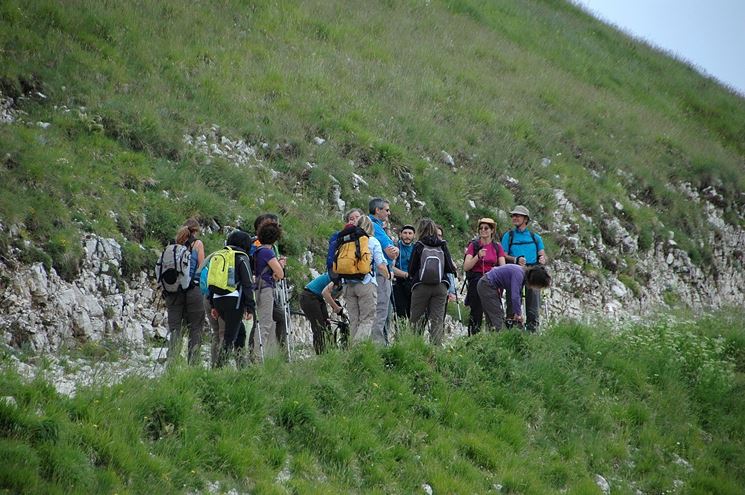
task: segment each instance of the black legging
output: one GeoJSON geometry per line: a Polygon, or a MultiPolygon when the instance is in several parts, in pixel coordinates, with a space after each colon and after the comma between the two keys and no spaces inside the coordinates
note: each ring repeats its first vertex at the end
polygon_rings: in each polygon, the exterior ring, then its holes
{"type": "Polygon", "coordinates": [[[483,309],[477,288],[478,281],[482,278],[483,274],[479,273],[473,274],[469,272],[468,279],[466,303],[470,309],[470,313],[468,325],[468,335],[472,335],[479,333],[483,317],[483,309]]]}
{"type": "Polygon", "coordinates": [[[304,314],[309,321],[312,329],[314,350],[316,354],[320,354],[324,352],[326,348],[326,336],[331,333],[328,324],[329,316],[325,301],[319,296],[306,289],[304,289],[300,296],[300,306],[304,314]]]}
{"type": "Polygon", "coordinates": [[[223,344],[219,352],[217,366],[222,366],[230,353],[236,349],[244,311],[243,305],[236,308],[237,297],[220,297],[218,298],[213,298],[213,305],[224,322],[225,328],[223,344]]]}

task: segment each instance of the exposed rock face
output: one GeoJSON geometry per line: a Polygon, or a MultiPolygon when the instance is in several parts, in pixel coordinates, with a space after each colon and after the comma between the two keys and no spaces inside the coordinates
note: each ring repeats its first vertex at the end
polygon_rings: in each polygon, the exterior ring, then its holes
{"type": "Polygon", "coordinates": [[[54,351],[64,343],[94,341],[105,338],[122,339],[139,346],[156,333],[164,335],[164,313],[158,309],[157,292],[144,272],[135,280],[123,280],[121,274],[121,248],[115,240],[89,235],[83,239],[85,257],[79,278],[72,284],[60,278],[53,269],[47,270],[40,262],[29,266],[20,265],[13,267],[0,263],[0,272],[7,283],[3,291],[0,306],[0,326],[4,343],[16,347],[29,346],[36,351],[54,351]]]}
{"type": "Polygon", "coordinates": [[[694,264],[686,251],[680,249],[672,239],[657,243],[649,249],[640,251],[638,238],[630,233],[618,218],[605,214],[601,221],[600,234],[581,240],[578,234],[581,225],[592,226],[593,220],[581,214],[560,189],[555,191],[558,208],[554,215],[551,230],[559,234],[562,252],[553,254],[552,271],[555,286],[547,292],[547,304],[550,314],[577,318],[595,313],[616,318],[642,316],[657,307],[673,302],[679,302],[696,309],[710,308],[738,304],[745,300],[745,275],[743,250],[745,231],[723,221],[723,209],[708,198],[716,198],[715,192],[710,191],[704,200],[688,186],[683,185],[690,199],[706,212],[711,228],[708,238],[700,241],[711,246],[714,253],[712,266],[704,267],[694,264]],[[628,259],[633,260],[635,277],[626,277],[627,286],[618,278],[627,271],[628,259]]]}

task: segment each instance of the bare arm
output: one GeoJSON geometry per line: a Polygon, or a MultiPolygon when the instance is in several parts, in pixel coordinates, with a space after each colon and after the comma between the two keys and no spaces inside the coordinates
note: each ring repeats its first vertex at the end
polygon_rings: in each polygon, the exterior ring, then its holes
{"type": "Polygon", "coordinates": [[[327,302],[332,309],[334,313],[338,314],[342,309],[342,307],[338,305],[332,296],[331,293],[334,284],[335,283],[331,282],[323,289],[322,294],[323,299],[327,302]]]}
{"type": "Polygon", "coordinates": [[[276,257],[269,260],[268,265],[271,269],[274,280],[282,280],[284,277],[284,272],[279,260],[276,257]]]}
{"type": "Polygon", "coordinates": [[[377,266],[378,271],[378,275],[379,274],[385,278],[388,279],[390,278],[390,274],[387,268],[387,264],[386,263],[382,263],[377,266]]]}

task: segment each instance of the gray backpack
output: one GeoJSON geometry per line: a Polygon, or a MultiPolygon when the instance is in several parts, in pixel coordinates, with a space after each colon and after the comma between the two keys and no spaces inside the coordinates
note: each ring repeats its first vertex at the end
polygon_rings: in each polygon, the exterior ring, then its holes
{"type": "Polygon", "coordinates": [[[431,246],[423,245],[419,274],[420,283],[431,285],[436,285],[441,283],[443,278],[444,266],[445,259],[443,250],[441,246],[431,246]]]}
{"type": "Polygon", "coordinates": [[[155,269],[156,279],[166,293],[176,293],[185,291],[190,288],[192,281],[190,274],[191,252],[188,247],[180,244],[169,244],[164,250],[158,260],[155,269]]]}

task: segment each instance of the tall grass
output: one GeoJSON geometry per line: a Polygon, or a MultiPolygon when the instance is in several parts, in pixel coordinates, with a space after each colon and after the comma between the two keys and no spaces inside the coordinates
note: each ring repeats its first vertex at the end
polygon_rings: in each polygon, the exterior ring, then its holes
{"type": "Polygon", "coordinates": [[[614,493],[654,492],[741,493],[745,483],[740,467],[745,458],[742,373],[745,369],[742,315],[733,311],[688,324],[654,323],[617,332],[569,323],[557,325],[538,337],[511,331],[460,340],[451,348],[438,351],[409,335],[385,350],[366,345],[291,364],[276,362],[239,372],[178,368],[155,380],[133,377],[118,385],[83,389],[72,399],[61,397],[42,381],[24,384],[8,370],[2,376],[4,394],[14,397],[18,405],[0,404],[1,453],[0,488],[38,493],[75,492],[195,492],[217,482],[222,489],[266,493],[413,493],[428,483],[435,492],[466,493],[597,493],[595,475],[608,479],[614,493]]]}

